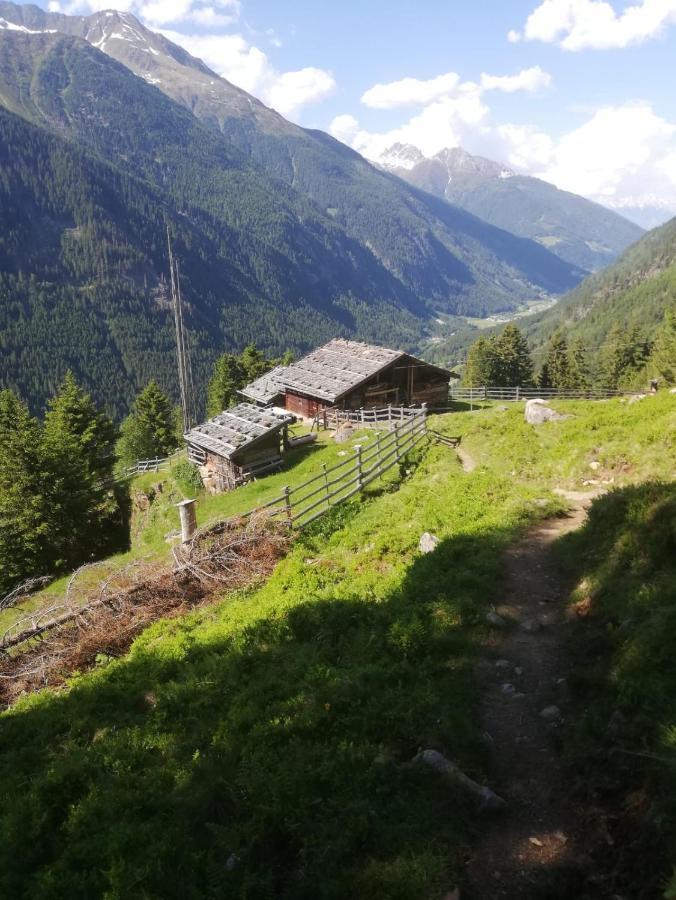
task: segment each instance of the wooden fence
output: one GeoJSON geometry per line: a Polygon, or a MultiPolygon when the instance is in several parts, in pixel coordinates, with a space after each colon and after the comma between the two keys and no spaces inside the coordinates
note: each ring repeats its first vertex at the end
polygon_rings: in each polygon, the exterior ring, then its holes
{"type": "Polygon", "coordinates": [[[331,428],[337,428],[341,425],[347,423],[366,428],[375,428],[394,423],[402,423],[411,418],[420,415],[424,408],[410,408],[402,406],[390,406],[379,408],[363,408],[356,410],[344,410],[332,408],[325,411],[323,418],[324,427],[331,428]]]}
{"type": "Polygon", "coordinates": [[[332,508],[339,505],[359,493],[370,483],[391,469],[427,435],[425,410],[418,410],[385,434],[376,432],[371,443],[365,448],[361,445],[356,445],[347,459],[330,468],[323,465],[320,474],[293,488],[285,487],[282,494],[246,515],[252,515],[263,510],[270,510],[270,515],[288,523],[291,527],[302,528],[318,518],[332,508]]]}
{"type": "MultiPolygon", "coordinates": [[[[592,388],[584,390],[563,390],[547,388],[535,388],[515,386],[511,387],[486,387],[466,388],[450,386],[449,399],[453,401],[470,402],[478,402],[490,400],[507,401],[520,401],[537,398],[548,399],[607,399],[631,394],[638,392],[609,390],[598,388],[592,388]]],[[[436,407],[429,411],[437,411],[436,407]]]]}
{"type": "Polygon", "coordinates": [[[114,481],[123,481],[135,477],[136,475],[148,472],[157,472],[169,468],[174,461],[186,453],[184,449],[179,449],[169,456],[161,458],[157,457],[149,459],[139,460],[132,465],[124,467],[115,477],[114,481]]]}

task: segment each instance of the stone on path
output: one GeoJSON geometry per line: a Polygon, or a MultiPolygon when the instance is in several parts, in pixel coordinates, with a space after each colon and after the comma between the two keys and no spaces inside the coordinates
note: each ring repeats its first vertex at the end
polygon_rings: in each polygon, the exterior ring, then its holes
{"type": "Polygon", "coordinates": [[[501,616],[494,611],[490,611],[486,616],[486,621],[491,625],[498,628],[503,628],[507,627],[507,621],[501,616]]]}
{"type": "Polygon", "coordinates": [[[419,551],[426,554],[434,551],[440,542],[439,538],[428,532],[424,532],[420,539],[418,547],[419,551]]]}
{"type": "Polygon", "coordinates": [[[562,716],[561,711],[558,706],[552,705],[544,708],[540,713],[540,717],[549,722],[556,722],[561,720],[562,716]]]}
{"type": "Polygon", "coordinates": [[[535,619],[528,619],[521,622],[519,627],[523,631],[527,633],[535,633],[539,632],[543,628],[542,624],[539,620],[535,619]]]}

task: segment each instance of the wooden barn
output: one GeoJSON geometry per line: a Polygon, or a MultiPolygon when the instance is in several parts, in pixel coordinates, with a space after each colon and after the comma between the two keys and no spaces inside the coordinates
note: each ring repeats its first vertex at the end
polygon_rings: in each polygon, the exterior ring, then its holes
{"type": "Polygon", "coordinates": [[[448,401],[449,379],[453,377],[449,371],[418,359],[406,353],[359,342],[336,339],[319,348],[285,369],[278,379],[283,379],[285,409],[303,418],[313,418],[328,408],[354,409],[392,406],[442,405],[448,401]]]}
{"type": "Polygon", "coordinates": [[[288,441],[288,426],[295,421],[295,416],[278,409],[262,409],[251,404],[242,403],[195,427],[184,435],[187,446],[189,461],[198,466],[205,487],[213,493],[234,489],[252,478],[281,467],[282,462],[281,454],[288,441]]]}

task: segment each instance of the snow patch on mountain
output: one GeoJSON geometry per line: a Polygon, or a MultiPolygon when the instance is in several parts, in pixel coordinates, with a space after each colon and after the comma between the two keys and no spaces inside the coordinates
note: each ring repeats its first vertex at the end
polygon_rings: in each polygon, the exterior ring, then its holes
{"type": "Polygon", "coordinates": [[[21,32],[29,34],[50,33],[50,34],[57,33],[55,29],[46,29],[36,30],[30,29],[25,26],[13,23],[3,18],[0,18],[0,30],[21,32]]]}

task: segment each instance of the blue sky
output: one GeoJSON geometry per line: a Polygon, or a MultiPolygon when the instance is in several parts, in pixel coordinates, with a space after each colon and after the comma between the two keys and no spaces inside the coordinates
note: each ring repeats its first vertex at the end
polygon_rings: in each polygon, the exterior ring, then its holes
{"type": "MultiPolygon", "coordinates": [[[[414,142],[427,156],[455,143],[612,206],[663,205],[676,210],[676,0],[528,0],[456,2],[437,0],[343,0],[339,3],[306,0],[121,0],[118,7],[132,11],[150,27],[163,31],[222,74],[300,124],[327,130],[373,159],[395,140],[414,142]]],[[[65,0],[42,5],[72,13],[86,13],[109,6],[96,0],[65,0]]]]}

